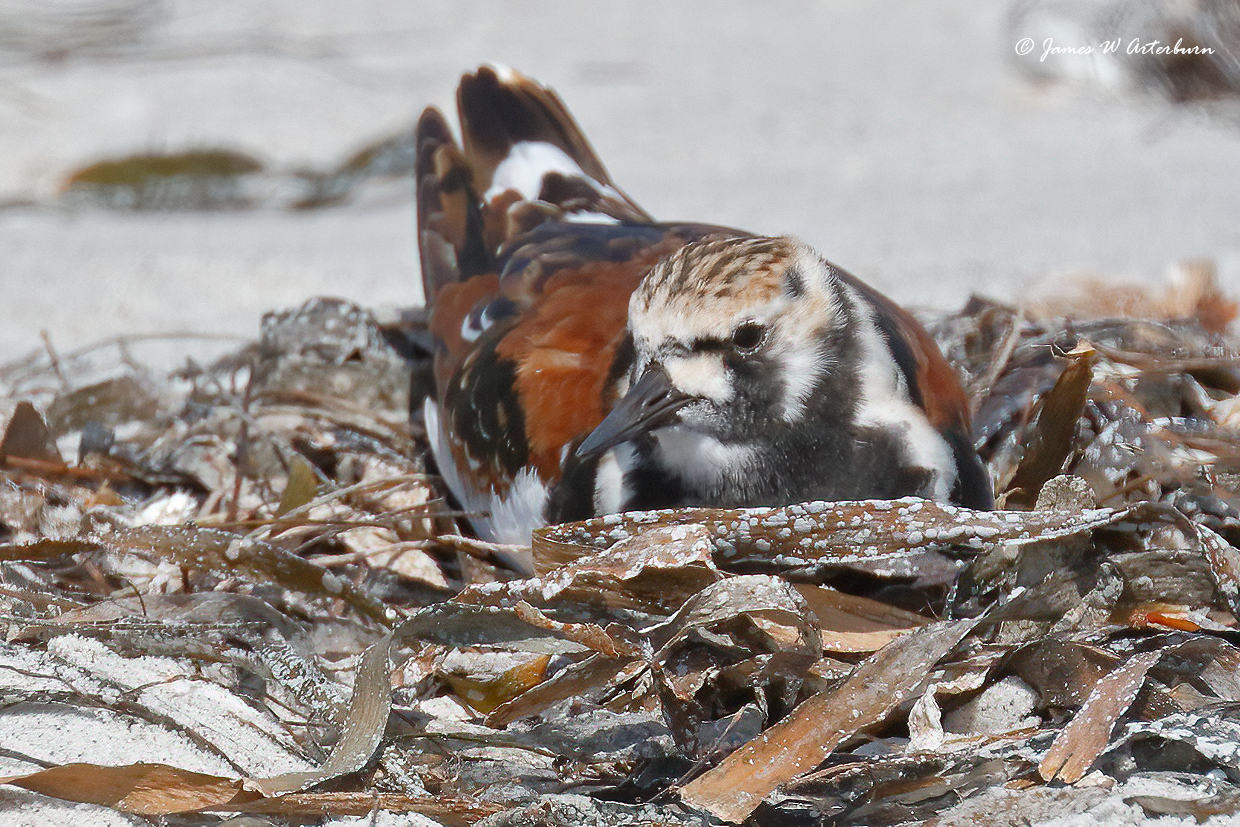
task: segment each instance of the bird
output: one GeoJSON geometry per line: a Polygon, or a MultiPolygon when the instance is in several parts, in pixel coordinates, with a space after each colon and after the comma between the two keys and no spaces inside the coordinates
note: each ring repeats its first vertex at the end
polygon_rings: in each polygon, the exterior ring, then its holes
{"type": "Polygon", "coordinates": [[[616,185],[557,93],[507,67],[484,66],[462,77],[456,93],[461,143],[438,108],[426,108],[415,129],[417,232],[433,352],[434,391],[421,410],[438,472],[481,539],[526,545],[537,527],[626,511],[695,506],[726,507],[780,506],[800,502],[922,497],[978,509],[993,508],[991,484],[972,444],[968,401],[960,381],[926,330],[907,311],[794,238],[764,236],[706,223],[657,221],[616,185]]]}

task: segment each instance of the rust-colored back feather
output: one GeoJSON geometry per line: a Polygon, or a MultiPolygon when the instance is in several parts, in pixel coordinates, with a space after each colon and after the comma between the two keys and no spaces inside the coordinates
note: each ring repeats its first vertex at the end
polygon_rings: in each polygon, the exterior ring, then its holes
{"type": "Polygon", "coordinates": [[[612,403],[607,385],[616,352],[625,335],[629,295],[663,253],[663,245],[656,245],[623,262],[593,262],[561,270],[548,279],[542,289],[542,299],[501,341],[496,352],[517,364],[516,388],[527,416],[526,429],[530,447],[530,459],[544,479],[554,479],[560,473],[560,450],[574,439],[589,433],[602,421],[612,403]]]}

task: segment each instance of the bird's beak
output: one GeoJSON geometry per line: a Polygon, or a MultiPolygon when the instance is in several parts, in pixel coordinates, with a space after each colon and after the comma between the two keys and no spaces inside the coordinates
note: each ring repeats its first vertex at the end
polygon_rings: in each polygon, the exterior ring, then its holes
{"type": "Polygon", "coordinates": [[[592,433],[580,444],[575,453],[578,458],[600,453],[618,444],[671,422],[676,412],[694,399],[675,387],[662,367],[654,366],[647,369],[592,433]]]}

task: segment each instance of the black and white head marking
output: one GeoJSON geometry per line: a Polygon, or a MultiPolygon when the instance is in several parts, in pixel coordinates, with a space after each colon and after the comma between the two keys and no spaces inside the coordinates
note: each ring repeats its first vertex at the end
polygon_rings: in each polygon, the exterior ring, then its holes
{"type": "Polygon", "coordinates": [[[840,323],[839,285],[828,264],[805,246],[784,237],[700,242],[686,246],[657,265],[630,299],[629,322],[636,353],[633,377],[639,376],[654,362],[662,366],[677,389],[702,401],[685,407],[680,418],[687,424],[706,424],[725,405],[730,419],[746,414],[795,422],[804,414],[808,394],[832,366],[833,354],[824,345],[830,328],[840,323]]]}
{"type": "Polygon", "coordinates": [[[717,503],[773,502],[806,490],[832,497],[922,494],[946,500],[956,477],[952,450],[910,396],[908,381],[893,355],[879,316],[884,311],[843,274],[805,245],[787,238],[726,238],[692,243],[658,263],[630,298],[629,323],[634,353],[628,392],[580,449],[589,456],[616,447],[600,459],[596,507],[618,508],[631,502],[634,475],[660,468],[690,500],[717,503]],[[902,488],[906,479],[924,479],[915,492],[902,488]]]}

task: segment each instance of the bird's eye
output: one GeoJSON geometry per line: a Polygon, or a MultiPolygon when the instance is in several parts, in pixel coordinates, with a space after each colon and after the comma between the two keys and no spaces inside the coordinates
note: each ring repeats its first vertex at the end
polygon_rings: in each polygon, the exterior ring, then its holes
{"type": "Polygon", "coordinates": [[[742,354],[751,354],[759,348],[765,339],[767,331],[765,326],[757,322],[745,322],[734,330],[731,341],[734,348],[742,354]]]}

